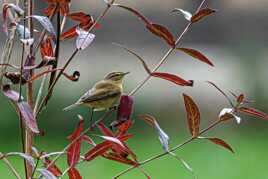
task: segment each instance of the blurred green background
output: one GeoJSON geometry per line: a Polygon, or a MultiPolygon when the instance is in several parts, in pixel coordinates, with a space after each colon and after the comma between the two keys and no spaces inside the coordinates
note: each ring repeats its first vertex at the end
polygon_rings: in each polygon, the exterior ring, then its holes
{"type": "MultiPolygon", "coordinates": [[[[192,96],[199,106],[202,113],[202,129],[216,119],[220,110],[228,105],[227,101],[213,88],[203,81],[213,81],[225,90],[230,90],[236,93],[245,93],[248,98],[256,101],[252,105],[260,110],[268,112],[267,55],[268,35],[267,30],[268,4],[267,0],[236,0],[214,1],[208,0],[209,7],[218,9],[218,13],[193,26],[183,39],[181,46],[193,48],[201,51],[215,63],[214,68],[208,66],[180,53],[173,53],[159,71],[177,74],[186,79],[196,80],[194,88],[176,86],[160,79],[151,79],[135,96],[135,107],[133,117],[135,124],[131,130],[134,136],[128,143],[141,161],[155,154],[162,152],[162,148],[154,130],[138,119],[136,115],[146,113],[154,115],[163,129],[168,133],[171,139],[170,146],[174,146],[189,137],[182,96],[182,92],[192,96]]],[[[135,58],[117,47],[113,46],[112,42],[124,44],[142,56],[151,67],[159,61],[167,49],[167,45],[147,31],[139,20],[131,14],[121,9],[112,8],[105,19],[101,22],[102,28],[94,32],[96,36],[94,43],[87,49],[78,54],[68,69],[71,74],[75,70],[80,70],[81,76],[79,82],[71,82],[65,79],[60,80],[48,107],[40,114],[39,127],[45,131],[45,136],[36,138],[35,145],[39,150],[48,152],[59,151],[69,142],[65,138],[71,133],[77,122],[77,113],[88,119],[88,109],[82,107],[68,112],[63,112],[62,109],[73,102],[93,84],[110,71],[118,70],[131,72],[125,82],[125,93],[129,92],[141,81],[145,78],[146,73],[141,65],[135,58]]],[[[206,141],[194,141],[176,152],[191,165],[199,179],[268,179],[267,169],[268,123],[260,119],[241,115],[243,121],[239,126],[234,122],[229,122],[214,129],[205,135],[224,139],[234,148],[235,155],[206,141]]],[[[169,13],[174,8],[180,8],[193,12],[201,1],[197,0],[169,0],[165,1],[155,0],[148,1],[136,0],[117,1],[140,10],[143,14],[154,22],[165,25],[175,34],[181,32],[187,22],[182,16],[169,13]]],[[[1,113],[0,122],[0,152],[20,151],[19,124],[17,116],[8,100],[1,93],[0,98],[1,113]]],[[[150,174],[153,179],[176,178],[190,179],[194,177],[174,158],[166,156],[145,166],[144,169],[150,174]]],[[[84,178],[108,179],[127,167],[117,163],[99,158],[92,162],[83,164],[78,167],[84,178]]],[[[87,1],[83,0],[78,0],[72,3],[71,11],[83,10],[96,17],[106,5],[100,0],[87,1]]],[[[74,47],[74,40],[64,42],[61,48],[60,62],[62,65],[70,55],[74,47]]],[[[121,178],[126,179],[136,179],[145,177],[136,169],[121,178]]],[[[9,178],[13,177],[2,162],[0,162],[0,178],[9,178]]],[[[13,156],[10,161],[23,172],[23,161],[13,156]]],[[[21,51],[19,47],[12,56],[15,60],[20,59],[21,51]]],[[[36,6],[39,11],[46,5],[43,1],[36,1],[36,6]]],[[[58,163],[62,169],[65,165],[65,158],[58,163]]],[[[1,35],[1,44],[3,47],[5,37],[1,35]]],[[[73,23],[68,21],[66,29],[73,23]]],[[[83,151],[87,150],[89,146],[83,146],[83,151]]],[[[103,113],[97,113],[95,120],[103,113]]],[[[113,120],[112,116],[107,123],[113,120]]],[[[38,90],[37,84],[34,90],[38,90]]]]}

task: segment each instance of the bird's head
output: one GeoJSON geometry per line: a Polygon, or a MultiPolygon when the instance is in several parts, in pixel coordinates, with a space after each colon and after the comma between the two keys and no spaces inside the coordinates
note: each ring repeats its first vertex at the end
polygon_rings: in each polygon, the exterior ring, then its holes
{"type": "Polygon", "coordinates": [[[107,75],[105,75],[107,76],[103,79],[108,80],[118,83],[121,83],[125,75],[129,74],[131,72],[112,72],[107,75]]]}

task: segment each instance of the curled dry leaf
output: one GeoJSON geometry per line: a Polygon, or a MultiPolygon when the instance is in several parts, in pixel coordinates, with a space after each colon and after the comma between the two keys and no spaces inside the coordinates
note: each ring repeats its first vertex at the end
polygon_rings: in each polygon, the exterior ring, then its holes
{"type": "Polygon", "coordinates": [[[43,27],[44,29],[50,33],[55,37],[56,37],[56,33],[52,24],[48,17],[44,16],[36,15],[31,15],[33,16],[28,16],[28,18],[33,18],[37,20],[43,27]]]}
{"type": "Polygon", "coordinates": [[[19,93],[11,89],[10,85],[4,85],[2,90],[4,95],[8,98],[14,102],[18,102],[19,98],[19,93]]]}
{"type": "Polygon", "coordinates": [[[198,137],[199,133],[200,121],[200,114],[198,106],[195,103],[189,95],[183,94],[184,101],[187,117],[188,127],[190,132],[193,138],[194,137],[198,137]]]}
{"type": "Polygon", "coordinates": [[[24,12],[20,7],[12,3],[5,3],[4,2],[2,11],[3,23],[3,30],[7,36],[8,34],[8,23],[7,21],[8,9],[12,9],[18,16],[23,16],[24,12]]]}
{"type": "Polygon", "coordinates": [[[79,172],[76,168],[72,168],[68,170],[68,173],[69,179],[82,179],[82,177],[79,172]]]}
{"type": "Polygon", "coordinates": [[[37,169],[38,173],[39,171],[41,175],[46,179],[57,179],[57,177],[52,173],[48,170],[44,168],[37,169]]]}
{"type": "Polygon", "coordinates": [[[19,84],[21,81],[22,86],[23,85],[27,82],[23,77],[21,77],[20,73],[16,72],[6,72],[4,75],[5,77],[9,79],[12,83],[13,84],[19,84]]]}
{"type": "Polygon", "coordinates": [[[22,116],[23,120],[28,128],[34,133],[38,134],[40,132],[37,125],[36,119],[31,108],[27,102],[22,101],[17,103],[18,108],[22,116]]]}
{"type": "Polygon", "coordinates": [[[261,111],[251,107],[241,107],[237,109],[239,110],[238,111],[247,115],[248,115],[261,118],[267,120],[268,120],[268,115],[265,113],[261,111]]]}
{"type": "Polygon", "coordinates": [[[194,58],[199,60],[211,66],[215,66],[213,64],[208,58],[198,51],[193,49],[187,48],[176,48],[176,49],[181,51],[193,57],[194,58]]]}
{"type": "Polygon", "coordinates": [[[63,75],[68,79],[71,81],[78,81],[80,76],[80,72],[78,71],[74,71],[72,75],[68,75],[67,73],[63,72],[63,75]]]}
{"type": "Polygon", "coordinates": [[[146,114],[144,115],[139,115],[139,118],[142,119],[151,126],[155,128],[158,134],[159,139],[164,150],[167,152],[169,151],[169,136],[163,131],[154,117],[150,115],[146,114]]]}
{"type": "Polygon", "coordinates": [[[52,41],[51,37],[46,36],[46,38],[44,38],[40,45],[40,50],[41,56],[44,61],[45,57],[54,57],[54,54],[52,45],[52,41]]]}
{"type": "Polygon", "coordinates": [[[181,78],[180,77],[173,74],[166,73],[154,72],[155,73],[151,73],[151,77],[152,76],[164,79],[169,81],[175,84],[182,86],[193,86],[193,81],[191,80],[185,80],[181,78]]]}
{"type": "Polygon", "coordinates": [[[193,23],[195,23],[199,21],[205,17],[210,15],[216,12],[217,11],[209,8],[204,8],[206,9],[202,9],[198,12],[192,16],[191,21],[193,23]]]}
{"type": "Polygon", "coordinates": [[[245,98],[244,94],[240,94],[236,99],[237,103],[240,104],[244,102],[245,98]]]}
{"type": "Polygon", "coordinates": [[[95,37],[95,35],[86,31],[85,31],[78,27],[77,29],[76,27],[76,32],[78,35],[77,39],[76,40],[76,48],[79,50],[83,50],[89,46],[93,41],[95,37]]]}
{"type": "Polygon", "coordinates": [[[191,21],[192,15],[190,12],[184,10],[179,8],[174,8],[176,9],[172,10],[172,14],[174,12],[179,13],[177,12],[182,13],[186,20],[191,21]]]}
{"type": "Polygon", "coordinates": [[[234,151],[231,146],[221,139],[217,138],[203,137],[200,138],[203,139],[201,138],[206,139],[212,142],[217,145],[221,146],[227,149],[231,152],[234,153],[234,151]]]}

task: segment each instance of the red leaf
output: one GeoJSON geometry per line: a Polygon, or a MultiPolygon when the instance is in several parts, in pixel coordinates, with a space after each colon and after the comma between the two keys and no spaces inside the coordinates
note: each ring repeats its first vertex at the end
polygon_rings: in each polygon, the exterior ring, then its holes
{"type": "Polygon", "coordinates": [[[193,49],[187,48],[176,48],[176,49],[181,51],[193,57],[194,58],[195,58],[205,63],[206,63],[211,66],[215,66],[213,64],[208,58],[198,51],[193,49]]]}
{"type": "Polygon", "coordinates": [[[72,38],[78,35],[76,31],[76,29],[78,25],[75,26],[62,33],[60,39],[63,40],[67,39],[72,38]]]}
{"type": "Polygon", "coordinates": [[[71,18],[72,20],[80,22],[80,23],[88,21],[92,21],[94,19],[90,16],[92,15],[86,14],[84,12],[78,11],[80,12],[76,12],[68,14],[67,17],[71,18]]]}
{"type": "Polygon", "coordinates": [[[119,7],[127,10],[133,13],[140,19],[146,24],[144,25],[149,25],[150,27],[151,24],[143,15],[136,10],[132,8],[119,4],[114,4],[114,6],[118,6],[119,7]]]}
{"type": "Polygon", "coordinates": [[[68,171],[68,173],[69,179],[82,179],[82,177],[79,172],[76,168],[70,168],[68,171]]]}
{"type": "Polygon", "coordinates": [[[200,118],[200,114],[198,106],[195,104],[191,97],[186,95],[187,94],[183,94],[184,100],[187,116],[188,125],[190,132],[191,133],[193,137],[197,137],[199,134],[200,118]]]}
{"type": "Polygon", "coordinates": [[[152,75],[152,76],[164,79],[174,83],[181,86],[193,86],[193,82],[194,81],[190,80],[187,81],[175,75],[167,73],[163,73],[155,72],[150,74],[152,75]]]}
{"type": "MultiPolygon", "coordinates": [[[[105,141],[101,143],[96,145],[95,147],[88,151],[85,155],[85,159],[86,161],[90,161],[103,154],[107,151],[112,147],[114,143],[109,141],[105,141]]],[[[131,135],[126,135],[118,137],[118,140],[122,141],[122,142],[129,139],[129,138],[133,136],[131,135]]]]}
{"type": "Polygon", "coordinates": [[[157,24],[149,24],[151,25],[146,25],[146,27],[149,31],[158,36],[164,39],[169,45],[174,46],[175,46],[175,41],[173,36],[169,30],[165,27],[161,25],[157,24]]]}
{"type": "Polygon", "coordinates": [[[108,141],[105,141],[101,143],[96,145],[96,146],[89,151],[85,154],[85,159],[86,161],[90,161],[94,159],[98,156],[103,154],[111,148],[112,144],[112,143],[108,141]]]}
{"type": "Polygon", "coordinates": [[[126,95],[122,95],[120,99],[120,101],[117,113],[117,121],[125,121],[129,119],[130,119],[131,115],[132,115],[133,109],[134,100],[133,96],[126,95]]]}
{"type": "Polygon", "coordinates": [[[133,121],[130,119],[118,125],[117,128],[118,130],[116,136],[121,136],[125,134],[126,134],[126,133],[133,124],[133,121]]]}
{"type": "Polygon", "coordinates": [[[47,156],[44,161],[44,164],[47,169],[48,170],[57,177],[60,177],[62,174],[61,170],[54,164],[51,164],[51,161],[47,156]]]}
{"type": "Polygon", "coordinates": [[[239,104],[243,103],[245,98],[244,94],[240,94],[237,98],[238,99],[236,99],[238,104],[239,104]]]}
{"type": "Polygon", "coordinates": [[[120,4],[113,4],[116,6],[127,10],[131,12],[137,16],[138,18],[142,20],[148,30],[154,34],[164,39],[169,45],[173,46],[175,45],[175,41],[173,36],[166,27],[165,27],[161,25],[152,23],[144,17],[141,13],[134,9],[120,4]]]}
{"type": "Polygon", "coordinates": [[[115,153],[104,153],[102,156],[107,159],[116,161],[121,163],[131,165],[136,166],[139,164],[135,161],[131,160],[127,158],[121,157],[123,156],[118,155],[115,153]]]}
{"type": "Polygon", "coordinates": [[[81,146],[82,138],[77,139],[81,134],[84,128],[84,121],[82,117],[80,116],[79,115],[80,120],[75,130],[68,138],[71,141],[69,142],[74,142],[72,141],[76,140],[67,150],[67,161],[69,166],[74,167],[77,163],[79,161],[80,155],[81,146]]]}
{"type": "Polygon", "coordinates": [[[268,115],[265,113],[254,108],[248,107],[241,107],[237,110],[240,110],[238,111],[248,115],[256,117],[259,117],[263,119],[268,120],[268,115]]]}
{"type": "Polygon", "coordinates": [[[46,37],[42,42],[40,45],[40,51],[42,59],[45,59],[45,57],[54,57],[53,49],[51,39],[51,37],[46,37]]]}
{"type": "Polygon", "coordinates": [[[99,122],[97,125],[97,126],[103,135],[114,137],[114,135],[111,130],[106,127],[103,122],[99,122]]]}
{"type": "Polygon", "coordinates": [[[35,115],[34,117],[33,112],[31,108],[27,102],[21,101],[23,102],[18,102],[17,105],[19,110],[26,125],[32,132],[38,134],[39,132],[39,131],[36,120],[35,115]]]}
{"type": "Polygon", "coordinates": [[[234,153],[233,148],[232,150],[231,146],[221,139],[217,138],[204,138],[214,143],[215,144],[219,145],[227,149],[233,153],[234,153]]]}
{"type": "Polygon", "coordinates": [[[193,23],[200,21],[202,19],[207,16],[212,14],[216,12],[217,11],[209,8],[204,8],[206,9],[201,9],[201,10],[192,16],[191,21],[193,23]]]}

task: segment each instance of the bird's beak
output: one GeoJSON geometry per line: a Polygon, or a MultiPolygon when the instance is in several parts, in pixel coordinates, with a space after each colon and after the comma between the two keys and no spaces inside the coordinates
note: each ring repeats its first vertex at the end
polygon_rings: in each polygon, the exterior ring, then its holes
{"type": "Polygon", "coordinates": [[[124,76],[130,73],[131,72],[126,72],[122,74],[124,75],[124,76]]]}

